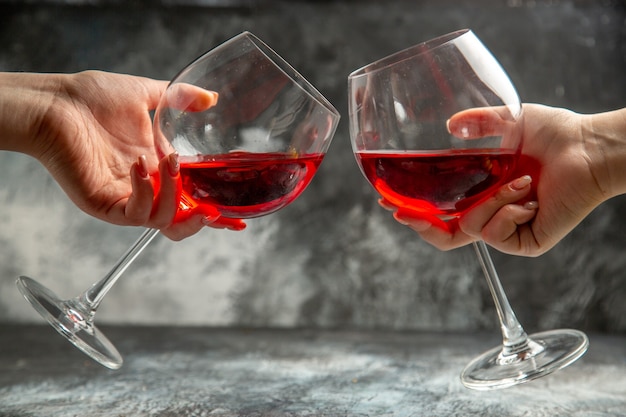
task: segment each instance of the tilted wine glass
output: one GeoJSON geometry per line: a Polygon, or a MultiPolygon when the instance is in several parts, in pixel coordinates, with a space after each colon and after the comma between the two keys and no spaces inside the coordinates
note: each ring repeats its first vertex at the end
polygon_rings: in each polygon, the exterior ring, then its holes
{"type": "MultiPolygon", "coordinates": [[[[387,203],[443,227],[471,207],[489,197],[511,177],[522,148],[523,111],[517,92],[502,67],[471,30],[460,30],[411,47],[363,67],[349,75],[349,112],[352,146],[358,163],[364,175],[387,203]],[[495,131],[494,136],[470,139],[470,131],[465,131],[465,138],[452,135],[447,128],[448,120],[465,110],[481,108],[497,115],[498,126],[482,126],[485,131],[495,131]]],[[[568,329],[547,331],[528,336],[516,318],[503,290],[485,243],[479,240],[474,246],[496,306],[504,343],[470,362],[461,375],[462,384],[470,388],[481,390],[507,387],[545,375],[572,363],[586,351],[589,341],[583,332],[568,329]]],[[[484,118],[480,123],[491,123],[489,118],[484,118]]]]}
{"type": "MultiPolygon", "coordinates": [[[[179,154],[181,198],[175,221],[181,221],[196,213],[213,215],[218,212],[226,218],[245,219],[269,214],[291,203],[308,185],[323,159],[334,135],[339,119],[339,113],[314,87],[283,59],[253,34],[244,32],[208,52],[183,69],[171,82],[164,93],[155,112],[153,126],[156,154],[161,158],[175,151],[179,154]]],[[[17,281],[19,290],[41,315],[60,333],[85,353],[104,366],[115,370],[122,365],[122,357],[114,346],[94,324],[95,313],[104,296],[131,263],[158,233],[157,229],[148,229],[126,252],[107,275],[78,297],[62,301],[51,291],[31,278],[21,276],[17,281]]]]}

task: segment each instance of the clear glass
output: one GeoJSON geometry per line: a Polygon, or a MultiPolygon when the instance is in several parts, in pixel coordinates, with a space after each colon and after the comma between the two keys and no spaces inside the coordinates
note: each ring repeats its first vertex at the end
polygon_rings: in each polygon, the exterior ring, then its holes
{"type": "MultiPolygon", "coordinates": [[[[244,32],[203,55],[183,69],[171,82],[163,95],[155,112],[153,127],[156,152],[160,158],[175,151],[179,154],[181,178],[181,197],[175,221],[182,221],[193,213],[213,214],[217,211],[227,218],[251,218],[269,214],[294,201],[311,181],[330,145],[340,117],[338,112],[316,89],[283,59],[253,34],[244,32]]],[[[78,297],[64,301],[33,279],[23,276],[17,279],[17,285],[22,294],[53,327],[77,347],[102,365],[112,369],[120,368],[124,360],[115,347],[93,323],[96,311],[104,296],[131,263],[159,232],[149,228],[126,252],[107,275],[78,297]]]]}
{"type": "MultiPolygon", "coordinates": [[[[468,209],[491,195],[511,177],[522,147],[523,112],[519,97],[508,76],[494,57],[471,30],[461,30],[408,48],[366,66],[350,74],[348,82],[350,135],[355,157],[365,177],[389,204],[444,227],[468,209]],[[466,132],[459,138],[448,131],[448,120],[460,112],[479,108],[497,112],[498,126],[482,126],[493,135],[477,138],[466,132]]],[[[503,343],[472,361],[461,373],[462,383],[469,388],[483,390],[508,387],[548,374],[573,362],[587,350],[588,340],[585,334],[576,330],[556,330],[527,336],[508,302],[485,243],[479,240],[474,246],[494,301],[501,326],[503,343]]]]}

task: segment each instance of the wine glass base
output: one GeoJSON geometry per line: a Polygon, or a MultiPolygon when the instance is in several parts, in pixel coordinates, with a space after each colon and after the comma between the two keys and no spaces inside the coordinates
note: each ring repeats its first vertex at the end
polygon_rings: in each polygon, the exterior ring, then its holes
{"type": "Polygon", "coordinates": [[[72,301],[64,301],[60,299],[50,290],[29,277],[21,276],[16,283],[20,291],[41,316],[46,319],[53,328],[83,352],[102,365],[111,369],[119,369],[123,362],[122,356],[108,339],[91,321],[84,312],[79,310],[72,301]]]}
{"type": "Polygon", "coordinates": [[[485,352],[468,364],[461,374],[461,382],[468,388],[479,390],[488,390],[505,388],[533,380],[563,368],[574,362],[586,352],[589,344],[587,336],[583,332],[569,329],[562,329],[537,333],[529,336],[529,345],[528,349],[506,357],[502,356],[502,347],[498,347],[485,352]]]}

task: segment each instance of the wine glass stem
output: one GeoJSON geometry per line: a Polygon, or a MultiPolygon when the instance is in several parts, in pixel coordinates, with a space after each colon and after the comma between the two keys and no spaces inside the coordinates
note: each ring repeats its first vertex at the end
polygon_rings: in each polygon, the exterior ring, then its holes
{"type": "Polygon", "coordinates": [[[91,311],[95,311],[106,294],[119,278],[142,251],[152,240],[159,233],[159,229],[147,229],[116,263],[106,276],[96,283],[80,297],[82,303],[88,307],[91,311]]]}
{"type": "Polygon", "coordinates": [[[504,291],[488,250],[487,246],[483,240],[472,243],[476,252],[487,281],[489,288],[493,298],[500,322],[503,339],[504,350],[503,354],[513,354],[528,349],[528,337],[523,328],[517,319],[504,291]]]}

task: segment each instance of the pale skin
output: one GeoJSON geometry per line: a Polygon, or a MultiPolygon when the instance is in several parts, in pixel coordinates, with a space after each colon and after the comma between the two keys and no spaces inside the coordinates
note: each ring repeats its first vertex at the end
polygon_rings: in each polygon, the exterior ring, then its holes
{"type": "MultiPolygon", "coordinates": [[[[155,109],[167,86],[167,82],[141,77],[96,71],[69,74],[0,73],[0,150],[24,153],[36,159],[46,168],[72,201],[87,214],[113,224],[157,228],[171,240],[181,240],[196,233],[205,226],[238,230],[246,228],[242,220],[221,218],[217,212],[194,214],[183,220],[174,222],[178,207],[179,169],[177,155],[173,152],[159,160],[155,151],[150,111],[155,109]]],[[[215,104],[218,95],[203,90],[193,102],[199,111],[215,104]]]]}
{"type": "MultiPolygon", "coordinates": [[[[584,115],[569,110],[534,104],[524,104],[524,127],[522,155],[515,179],[503,186],[490,198],[462,215],[459,220],[446,223],[421,216],[404,208],[400,209],[381,199],[381,205],[394,213],[395,219],[414,230],[429,243],[442,250],[454,249],[480,239],[503,253],[533,257],[541,255],[552,248],[600,204],[613,197],[626,193],[626,108],[602,113],[584,115]]],[[[494,113],[483,108],[460,113],[451,118],[448,124],[450,132],[460,137],[470,132],[470,138],[488,135],[498,126],[493,119],[494,113]]]]}

